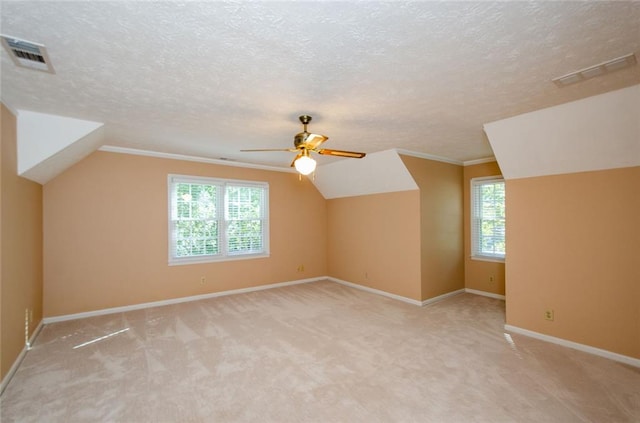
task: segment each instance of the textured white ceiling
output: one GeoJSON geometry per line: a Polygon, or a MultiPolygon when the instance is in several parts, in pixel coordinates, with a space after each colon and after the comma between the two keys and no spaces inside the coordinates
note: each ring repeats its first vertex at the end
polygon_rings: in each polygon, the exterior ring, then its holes
{"type": "Polygon", "coordinates": [[[552,78],[632,52],[640,53],[640,2],[136,2],[81,2],[1,1],[1,33],[45,44],[56,71],[54,75],[15,67],[4,50],[1,54],[1,99],[10,107],[105,123],[106,142],[110,145],[214,158],[224,157],[249,162],[288,167],[292,153],[239,153],[242,148],[289,148],[301,127],[296,117],[302,114],[313,115],[310,131],[329,135],[328,148],[373,152],[397,148],[464,161],[493,155],[482,128],[484,123],[640,83],[640,65],[564,88],[555,87],[552,78]]]}

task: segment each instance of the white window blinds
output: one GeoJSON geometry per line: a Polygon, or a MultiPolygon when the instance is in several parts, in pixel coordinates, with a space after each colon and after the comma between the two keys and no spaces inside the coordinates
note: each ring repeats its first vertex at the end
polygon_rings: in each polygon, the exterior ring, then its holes
{"type": "Polygon", "coordinates": [[[268,183],[237,181],[209,178],[169,175],[169,264],[194,263],[238,258],[263,257],[268,255],[268,183]]]}
{"type": "Polygon", "coordinates": [[[472,258],[495,260],[504,260],[506,251],[505,234],[505,184],[503,179],[499,177],[491,177],[487,178],[475,178],[471,180],[471,254],[472,258]]]}
{"type": "Polygon", "coordinates": [[[225,211],[226,235],[229,255],[237,254],[258,253],[263,252],[263,236],[265,221],[265,192],[264,188],[248,185],[226,185],[225,202],[225,211]]]}

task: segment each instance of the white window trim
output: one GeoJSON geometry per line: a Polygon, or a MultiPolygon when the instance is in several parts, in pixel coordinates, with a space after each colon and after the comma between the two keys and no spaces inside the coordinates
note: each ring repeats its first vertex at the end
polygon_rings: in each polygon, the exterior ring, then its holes
{"type": "Polygon", "coordinates": [[[474,254],[475,244],[474,218],[475,218],[474,207],[475,202],[474,193],[475,192],[474,187],[477,182],[491,181],[492,182],[505,182],[505,181],[502,175],[491,176],[472,178],[470,182],[470,246],[471,254],[470,259],[479,261],[505,263],[506,253],[502,255],[474,254]]]}
{"type": "MultiPolygon", "coordinates": [[[[265,258],[270,257],[269,228],[269,184],[266,182],[228,179],[196,176],[173,174],[169,174],[167,180],[167,191],[168,195],[167,199],[168,209],[167,219],[168,229],[167,235],[168,247],[168,262],[169,266],[229,261],[265,258]],[[265,224],[263,230],[263,252],[247,254],[229,253],[226,252],[226,227],[224,224],[219,243],[223,246],[223,252],[215,255],[207,255],[177,258],[173,256],[174,235],[172,222],[173,190],[173,184],[178,182],[219,185],[225,187],[228,185],[237,186],[259,187],[265,189],[264,202],[264,218],[265,224]]],[[[221,208],[225,214],[224,207],[225,197],[217,199],[222,204],[221,208]]]]}

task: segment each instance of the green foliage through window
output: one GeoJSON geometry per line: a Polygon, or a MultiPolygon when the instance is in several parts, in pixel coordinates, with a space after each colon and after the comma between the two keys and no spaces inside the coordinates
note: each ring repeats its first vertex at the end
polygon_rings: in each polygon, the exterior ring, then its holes
{"type": "Polygon", "coordinates": [[[231,254],[242,252],[258,252],[262,250],[262,213],[264,190],[261,188],[242,186],[228,186],[226,193],[225,215],[227,223],[227,237],[229,252],[231,254]]]}
{"type": "Polygon", "coordinates": [[[217,210],[217,186],[188,183],[178,183],[176,187],[176,208],[177,216],[175,216],[175,240],[176,244],[175,257],[184,257],[208,255],[214,255],[219,254],[217,210]]]}
{"type": "Polygon", "coordinates": [[[229,256],[238,256],[250,254],[268,254],[268,224],[267,220],[268,202],[268,185],[264,183],[244,183],[213,179],[170,176],[170,261],[196,260],[200,258],[220,259],[229,256]]]}

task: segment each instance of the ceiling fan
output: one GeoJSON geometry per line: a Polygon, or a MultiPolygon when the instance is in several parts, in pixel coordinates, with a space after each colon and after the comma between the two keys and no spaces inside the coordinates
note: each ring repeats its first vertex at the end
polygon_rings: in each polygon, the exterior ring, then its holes
{"type": "Polygon", "coordinates": [[[319,149],[320,145],[328,140],[328,136],[311,133],[307,131],[307,126],[313,117],[307,115],[303,115],[298,117],[303,126],[303,131],[294,136],[294,148],[284,149],[250,149],[240,150],[244,152],[285,151],[294,152],[298,153],[291,164],[300,174],[307,175],[314,171],[316,167],[316,162],[309,153],[314,152],[323,155],[327,155],[352,158],[361,158],[365,157],[366,153],[339,150],[325,149],[319,149]]]}

